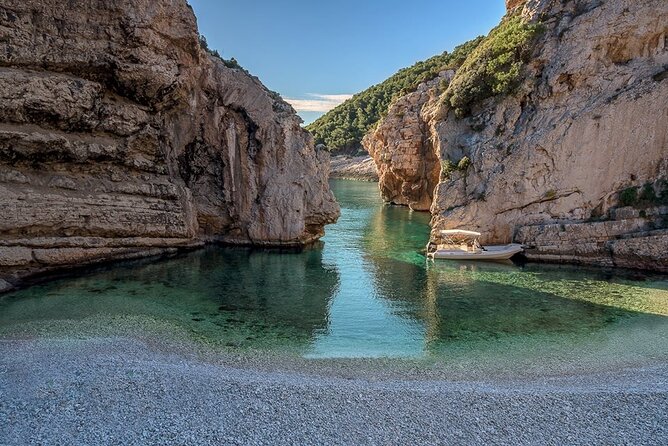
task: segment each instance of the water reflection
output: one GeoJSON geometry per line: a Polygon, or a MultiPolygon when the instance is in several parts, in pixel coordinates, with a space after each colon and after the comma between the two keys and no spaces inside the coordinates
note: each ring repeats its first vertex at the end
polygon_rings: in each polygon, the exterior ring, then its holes
{"type": "Polygon", "coordinates": [[[328,329],[318,333],[312,347],[305,356],[313,358],[328,357],[359,357],[398,356],[405,357],[422,355],[424,344],[424,327],[418,319],[408,318],[397,312],[392,303],[385,298],[383,291],[377,285],[377,276],[365,256],[364,245],[368,239],[366,235],[369,225],[384,208],[378,204],[375,190],[371,195],[368,187],[360,187],[354,182],[337,183],[337,198],[343,203],[341,216],[336,226],[331,228],[325,238],[324,263],[337,266],[341,276],[340,286],[331,299],[328,329]]]}
{"type": "Polygon", "coordinates": [[[232,349],[259,349],[314,357],[428,357],[467,366],[473,361],[513,362],[525,366],[552,361],[630,361],[638,357],[667,358],[668,354],[668,283],[665,276],[635,277],[583,268],[445,261],[427,262],[422,252],[429,232],[429,215],[394,206],[384,206],[378,200],[375,184],[339,180],[331,184],[343,208],[339,223],[329,227],[323,244],[298,252],[279,252],[215,246],[162,262],[140,262],[104,268],[96,272],[27,289],[0,298],[0,336],[72,336],[168,334],[187,336],[232,349]]]}
{"type": "MultiPolygon", "coordinates": [[[[354,234],[362,234],[361,239],[347,241],[363,249],[355,258],[360,276],[357,281],[366,291],[366,305],[381,306],[384,319],[392,318],[392,323],[404,342],[399,345],[412,345],[411,355],[434,354],[443,357],[453,357],[462,351],[498,349],[507,353],[509,347],[526,351],[532,343],[546,354],[565,347],[559,354],[577,354],[568,351],[571,345],[588,343],[589,348],[607,352],[607,346],[593,342],[597,335],[609,336],[612,329],[632,337],[644,335],[643,327],[653,327],[654,345],[668,333],[668,326],[663,316],[668,315],[668,283],[658,277],[633,281],[617,274],[611,275],[601,270],[539,265],[531,265],[520,268],[512,263],[456,262],[427,262],[422,252],[428,232],[428,215],[409,211],[401,207],[376,205],[373,211],[365,214],[367,225],[361,223],[361,215],[346,215],[345,203],[355,200],[368,185],[336,182],[333,189],[344,206],[343,225],[357,224],[354,234]]],[[[407,355],[404,349],[390,348],[383,355],[407,355]]],[[[661,343],[657,353],[666,354],[668,350],[661,343]]],[[[336,243],[342,243],[346,238],[337,238],[336,243]]],[[[341,311],[341,318],[351,316],[341,311]]],[[[335,300],[344,300],[346,296],[338,296],[335,300]]],[[[340,263],[353,260],[340,259],[340,263]]]]}
{"type": "Polygon", "coordinates": [[[16,292],[0,300],[0,333],[34,333],[69,331],[73,324],[85,334],[98,334],[110,328],[112,334],[126,334],[135,325],[158,319],[173,324],[208,341],[235,347],[270,348],[283,345],[286,349],[300,351],[311,342],[314,333],[327,328],[328,302],[339,285],[339,273],[333,265],[323,266],[321,249],[309,249],[302,252],[283,252],[213,247],[173,259],[154,263],[134,263],[108,268],[84,277],[64,279],[16,292]]]}

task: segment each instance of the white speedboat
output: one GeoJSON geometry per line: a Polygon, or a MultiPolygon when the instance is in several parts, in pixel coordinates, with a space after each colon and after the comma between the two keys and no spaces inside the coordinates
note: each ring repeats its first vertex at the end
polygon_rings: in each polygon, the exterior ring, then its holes
{"type": "Polygon", "coordinates": [[[502,245],[481,246],[478,240],[482,234],[474,231],[460,230],[441,230],[442,241],[436,247],[434,251],[427,254],[428,258],[437,259],[466,260],[506,260],[523,251],[522,245],[514,243],[502,245]]]}

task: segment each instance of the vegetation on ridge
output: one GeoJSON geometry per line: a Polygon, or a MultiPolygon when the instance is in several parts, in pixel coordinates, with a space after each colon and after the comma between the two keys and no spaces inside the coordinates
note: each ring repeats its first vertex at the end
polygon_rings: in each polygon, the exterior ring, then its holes
{"type": "Polygon", "coordinates": [[[340,105],[306,127],[313,134],[317,144],[324,144],[332,151],[356,151],[361,148],[361,139],[378,121],[386,115],[392,101],[416,89],[419,84],[434,79],[444,69],[456,69],[457,73],[451,83],[443,88],[442,104],[454,109],[458,118],[468,115],[473,104],[493,96],[510,94],[521,82],[521,70],[531,54],[533,40],[545,28],[539,23],[527,23],[518,15],[507,17],[485,37],[480,37],[457,47],[451,54],[446,52],[401,70],[383,82],[373,86],[340,105]]]}
{"type": "MultiPolygon", "coordinates": [[[[249,76],[258,79],[252,75],[249,71],[242,67],[234,57],[230,59],[224,59],[217,50],[209,48],[207,40],[205,36],[200,34],[199,37],[199,43],[201,48],[208,54],[213,57],[218,59],[228,68],[237,69],[243,72],[249,76]]],[[[264,87],[271,98],[275,101],[284,102],[282,96],[277,92],[269,89],[264,86],[264,87]]]]}
{"type": "Polygon", "coordinates": [[[361,141],[364,134],[378,122],[387,112],[392,101],[399,97],[415,90],[419,84],[436,78],[441,71],[448,69],[455,69],[462,65],[469,55],[484,38],[479,37],[455,48],[452,53],[445,52],[424,61],[418,62],[412,66],[401,70],[383,82],[373,86],[355,96],[332,110],[311,124],[306,127],[314,136],[316,144],[324,144],[332,151],[348,150],[355,151],[361,148],[361,141]]]}
{"type": "Polygon", "coordinates": [[[503,20],[475,49],[459,69],[443,96],[444,103],[453,108],[459,117],[467,115],[470,111],[471,105],[493,96],[507,94],[511,92],[518,86],[521,79],[521,68],[527,61],[531,53],[531,42],[543,29],[543,25],[527,23],[519,16],[512,16],[503,20]]]}
{"type": "Polygon", "coordinates": [[[234,57],[228,60],[223,58],[217,50],[209,48],[208,43],[205,36],[200,34],[199,37],[199,41],[200,47],[210,55],[221,60],[226,67],[230,68],[239,69],[244,71],[248,73],[237,61],[234,57]]]}
{"type": "MultiPolygon", "coordinates": [[[[452,53],[446,52],[400,70],[386,80],[354,96],[306,127],[313,134],[316,144],[323,144],[333,152],[356,152],[360,150],[363,136],[386,115],[392,102],[398,98],[415,90],[422,83],[436,78],[441,71],[454,68],[457,73],[450,84],[441,86],[443,105],[453,109],[459,118],[470,113],[472,105],[493,96],[510,94],[521,82],[521,70],[531,53],[531,42],[543,29],[543,25],[527,23],[518,15],[507,17],[485,37],[478,37],[455,48],[452,53]]],[[[227,67],[244,70],[234,58],[227,60],[222,58],[218,51],[210,49],[204,36],[200,35],[200,45],[206,52],[222,61],[227,67]]]]}

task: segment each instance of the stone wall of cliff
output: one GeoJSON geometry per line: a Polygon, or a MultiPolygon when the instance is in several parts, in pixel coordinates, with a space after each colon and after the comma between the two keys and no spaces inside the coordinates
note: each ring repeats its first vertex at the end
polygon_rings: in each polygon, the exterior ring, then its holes
{"type": "Polygon", "coordinates": [[[112,258],[138,256],[209,241],[270,245],[301,245],[321,237],[324,225],[336,220],[339,209],[327,185],[328,154],[315,151],[311,137],[302,129],[293,109],[243,70],[230,68],[200,48],[195,16],[185,0],[95,0],[87,2],[60,0],[0,1],[0,241],[0,271],[22,272],[112,258]]]}
{"type": "MultiPolygon", "coordinates": [[[[467,117],[462,117],[440,100],[427,100],[418,112],[426,118],[426,125],[410,127],[424,129],[421,139],[429,142],[442,164],[455,164],[466,156],[471,166],[446,173],[433,191],[432,241],[437,242],[441,228],[465,228],[483,231],[486,243],[522,242],[531,247],[526,255],[537,260],[573,262],[668,270],[668,259],[657,252],[668,252],[668,213],[665,203],[668,193],[668,3],[654,0],[566,0],[531,0],[508,5],[527,22],[542,22],[543,32],[534,40],[529,62],[522,68],[521,83],[511,94],[492,97],[473,104],[467,117]]],[[[392,110],[373,138],[377,141],[399,137],[403,142],[378,144],[377,159],[393,159],[409,153],[401,147],[417,138],[401,138],[400,126],[384,131],[384,125],[398,118],[392,110]]],[[[421,187],[429,177],[422,177],[383,194],[389,196],[421,187]]],[[[412,164],[417,170],[424,160],[417,156],[412,164]]]]}
{"type": "Polygon", "coordinates": [[[419,86],[417,90],[400,98],[391,105],[387,116],[371,131],[363,139],[362,144],[375,161],[379,178],[379,187],[381,196],[386,202],[409,206],[412,210],[425,211],[430,209],[433,198],[433,191],[439,180],[440,170],[440,161],[428,128],[430,117],[428,104],[434,103],[441,92],[440,86],[451,79],[455,72],[449,70],[440,73],[438,77],[419,86]]]}

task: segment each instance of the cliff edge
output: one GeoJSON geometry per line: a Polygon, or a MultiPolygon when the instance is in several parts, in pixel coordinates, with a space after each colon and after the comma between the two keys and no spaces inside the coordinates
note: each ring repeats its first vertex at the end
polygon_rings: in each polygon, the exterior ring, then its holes
{"type": "Polygon", "coordinates": [[[296,246],[311,242],[323,235],[323,226],[336,220],[340,211],[327,185],[329,155],[315,150],[311,136],[301,128],[295,110],[242,69],[232,68],[200,48],[195,16],[185,0],[100,0],[78,3],[74,10],[66,0],[30,0],[19,2],[0,0],[0,245],[0,272],[12,280],[28,272],[115,258],[143,256],[210,241],[273,246],[296,246]]]}
{"type": "Polygon", "coordinates": [[[536,260],[616,266],[668,271],[668,79],[668,3],[651,0],[566,0],[530,0],[525,2],[506,1],[509,11],[502,24],[483,41],[451,79],[432,85],[422,102],[406,97],[398,100],[384,121],[365,140],[379,167],[380,183],[392,187],[382,195],[396,202],[419,203],[419,210],[431,195],[432,242],[437,243],[441,229],[464,228],[482,231],[486,243],[520,242],[530,247],[526,256],[536,260]],[[430,190],[436,171],[440,171],[436,187],[430,190]],[[407,101],[414,104],[408,112],[400,107],[407,101]],[[383,172],[399,173],[399,182],[383,172]]]}

